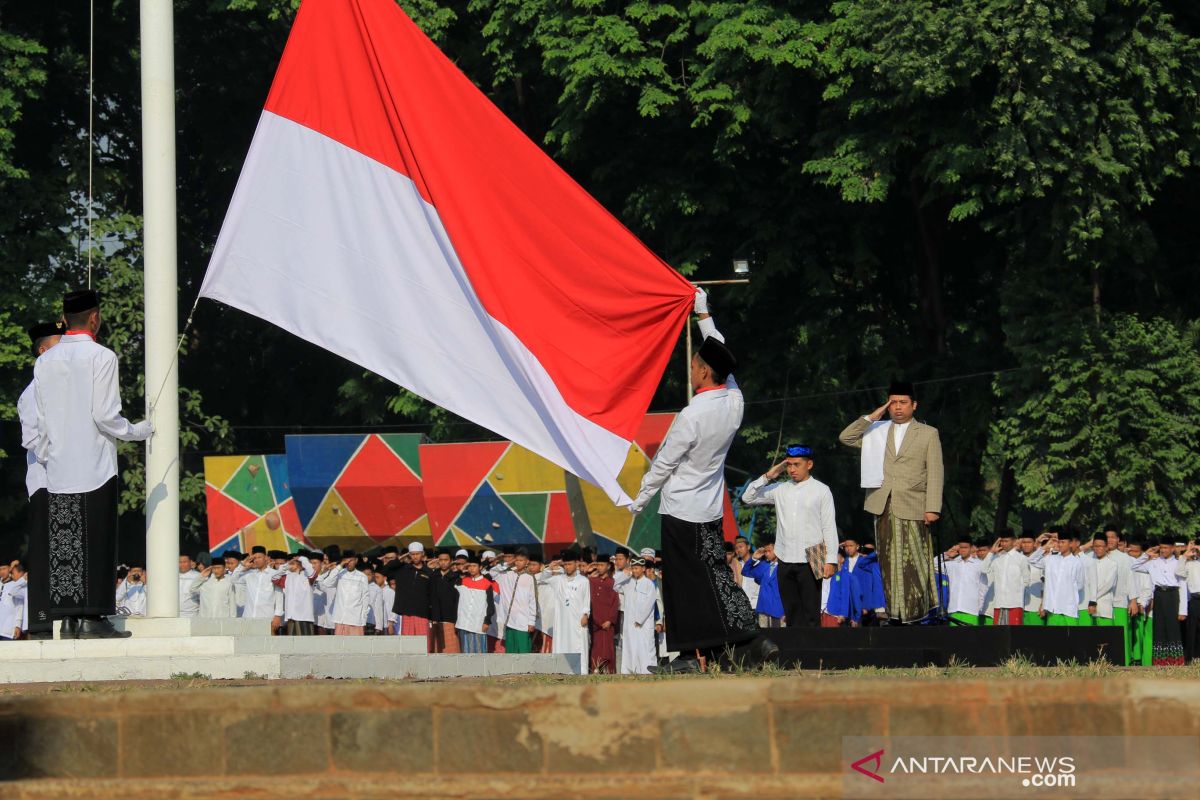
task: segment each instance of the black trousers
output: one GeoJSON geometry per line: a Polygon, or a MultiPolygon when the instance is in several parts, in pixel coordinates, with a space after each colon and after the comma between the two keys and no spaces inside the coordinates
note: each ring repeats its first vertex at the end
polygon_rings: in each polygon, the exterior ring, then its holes
{"type": "Polygon", "coordinates": [[[1190,593],[1188,600],[1188,611],[1187,618],[1184,623],[1184,638],[1185,658],[1188,663],[1200,658],[1200,593],[1190,593]]]}
{"type": "Polygon", "coordinates": [[[26,557],[26,565],[29,570],[28,589],[29,615],[29,634],[52,632],[52,620],[50,614],[50,593],[49,586],[50,564],[48,532],[48,513],[49,495],[47,489],[43,488],[30,497],[28,512],[28,543],[26,557]]]}
{"type": "Polygon", "coordinates": [[[788,627],[820,627],[820,611],[821,583],[814,575],[808,563],[789,563],[778,560],[777,577],[780,595],[788,627]]]}

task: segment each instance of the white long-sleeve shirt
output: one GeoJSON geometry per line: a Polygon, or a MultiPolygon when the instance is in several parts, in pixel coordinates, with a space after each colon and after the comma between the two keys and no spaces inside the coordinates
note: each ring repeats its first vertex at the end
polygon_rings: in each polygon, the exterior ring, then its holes
{"type": "Polygon", "coordinates": [[[775,554],[780,561],[794,564],[806,562],[806,548],[825,543],[825,564],[836,564],[839,546],[834,503],[832,492],[826,484],[812,477],[800,482],[791,481],[770,482],[765,475],[748,484],[741,500],[748,505],[773,505],[776,510],[776,531],[775,554]]]}
{"type": "Polygon", "coordinates": [[[1088,604],[1095,603],[1096,607],[1095,616],[1107,619],[1111,619],[1113,615],[1113,609],[1116,604],[1116,592],[1120,563],[1110,554],[1102,558],[1092,558],[1088,560],[1092,563],[1092,581],[1088,589],[1089,595],[1087,599],[1088,604]]]}
{"type": "Polygon", "coordinates": [[[993,589],[994,608],[1006,609],[1024,608],[1026,589],[1030,581],[1030,569],[1028,559],[1015,547],[1001,554],[989,553],[983,561],[984,571],[993,589]]]}
{"type": "Polygon", "coordinates": [[[384,588],[372,582],[368,589],[368,623],[373,625],[378,632],[386,633],[391,606],[386,604],[384,588]]]}
{"type": "Polygon", "coordinates": [[[511,571],[505,571],[496,575],[494,579],[501,590],[501,605],[496,614],[501,617],[505,626],[518,631],[528,631],[530,626],[536,626],[538,607],[536,577],[527,573],[518,573],[511,571]]]}
{"type": "Polygon", "coordinates": [[[245,586],[245,596],[242,617],[250,619],[270,619],[276,615],[276,594],[281,592],[272,582],[278,573],[276,569],[268,566],[262,569],[244,569],[240,564],[234,573],[234,582],[245,586]]]}
{"type": "Polygon", "coordinates": [[[1145,554],[1132,563],[1131,569],[1135,572],[1148,574],[1154,588],[1166,588],[1177,587],[1179,591],[1179,615],[1186,615],[1188,606],[1188,585],[1186,579],[1182,579],[1176,575],[1177,560],[1173,555],[1169,558],[1150,558],[1145,554]]]}
{"type": "Polygon", "coordinates": [[[283,589],[284,610],[283,617],[287,620],[294,620],[300,622],[315,622],[315,615],[314,592],[311,580],[315,574],[313,567],[306,557],[300,556],[301,569],[296,572],[288,571],[283,589]]]}
{"type": "MultiPolygon", "coordinates": [[[[724,510],[725,488],[724,471],[726,455],[741,424],[745,398],[731,374],[723,387],[698,392],[676,417],[643,479],[632,509],[636,511],[643,509],[657,491],[661,495],[659,513],[689,522],[704,523],[721,519],[724,510]]],[[[712,336],[723,342],[724,338],[717,330],[711,318],[700,320],[699,326],[704,338],[712,336]]]]}
{"type": "Polygon", "coordinates": [[[38,357],[34,370],[38,430],[37,459],[46,465],[47,489],[56,494],[84,493],[95,490],[117,475],[116,440],[143,441],[151,435],[149,421],[133,424],[122,416],[118,384],[118,366],[116,354],[84,334],[63,335],[58,345],[38,357]]]}
{"type": "Polygon", "coordinates": [[[960,558],[945,561],[945,569],[949,583],[949,613],[961,613],[977,616],[982,613],[983,595],[987,584],[984,576],[982,562],[972,555],[965,561],[960,558]]]}
{"type": "Polygon", "coordinates": [[[235,579],[227,572],[220,580],[213,576],[197,575],[192,584],[192,590],[197,594],[199,603],[199,618],[236,618],[238,614],[235,579]]]}
{"type": "Polygon", "coordinates": [[[1073,555],[1052,554],[1047,556],[1044,551],[1039,549],[1032,554],[1030,561],[1031,566],[1040,566],[1044,572],[1043,607],[1048,614],[1060,614],[1071,617],[1078,617],[1080,593],[1084,591],[1085,579],[1083,565],[1080,559],[1073,555]]]}
{"type": "Polygon", "coordinates": [[[1024,595],[1024,611],[1031,613],[1037,613],[1041,611],[1043,602],[1044,572],[1041,567],[1033,564],[1031,560],[1031,555],[1025,555],[1025,559],[1029,565],[1029,582],[1024,595]]]}
{"type": "Polygon", "coordinates": [[[145,584],[141,582],[132,583],[126,578],[117,585],[115,596],[115,604],[118,609],[124,608],[130,616],[136,616],[143,617],[147,615],[148,603],[145,584]]]}
{"type": "Polygon", "coordinates": [[[334,625],[341,624],[353,626],[365,626],[369,614],[368,593],[368,580],[364,573],[358,570],[351,571],[340,565],[338,568],[330,572],[325,580],[333,582],[337,588],[337,602],[330,619],[334,625]]]}
{"type": "Polygon", "coordinates": [[[1192,559],[1193,560],[1177,559],[1177,563],[1175,571],[1176,577],[1181,580],[1186,584],[1188,593],[1193,593],[1200,592],[1200,560],[1192,559]]]}
{"type": "Polygon", "coordinates": [[[23,576],[15,580],[8,581],[0,586],[0,637],[8,639],[16,638],[17,629],[24,629],[28,627],[25,621],[27,592],[27,579],[23,576]]]}
{"type": "Polygon", "coordinates": [[[196,579],[200,577],[200,573],[195,568],[179,574],[178,586],[179,598],[179,617],[196,617],[200,615],[199,599],[194,586],[196,579]]]}
{"type": "Polygon", "coordinates": [[[27,493],[31,497],[38,491],[47,487],[46,466],[37,460],[37,450],[41,438],[37,423],[37,410],[34,381],[30,383],[19,397],[17,405],[22,439],[22,446],[26,453],[26,483],[27,493]]]}

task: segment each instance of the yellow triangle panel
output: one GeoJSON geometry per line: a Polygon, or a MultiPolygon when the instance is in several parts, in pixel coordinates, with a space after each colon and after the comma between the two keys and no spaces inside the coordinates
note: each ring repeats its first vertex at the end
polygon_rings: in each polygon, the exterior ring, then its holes
{"type": "Polygon", "coordinates": [[[237,472],[247,460],[248,456],[205,456],[204,463],[205,482],[219,489],[223,489],[229,481],[237,472]]]}
{"type": "Polygon", "coordinates": [[[346,538],[367,537],[366,531],[361,527],[353,513],[335,489],[329,491],[305,530],[305,534],[311,541],[324,540],[335,537],[346,538]]]}
{"type": "Polygon", "coordinates": [[[488,480],[498,494],[563,491],[565,487],[565,480],[562,468],[524,448],[513,443],[489,473],[488,480]]]}

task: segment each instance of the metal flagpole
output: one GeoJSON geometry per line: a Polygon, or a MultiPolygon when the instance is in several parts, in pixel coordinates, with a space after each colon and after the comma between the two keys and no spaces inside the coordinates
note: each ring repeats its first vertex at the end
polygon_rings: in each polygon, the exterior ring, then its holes
{"type": "Polygon", "coordinates": [[[179,550],[179,443],[177,351],[178,346],[175,134],[173,16],[172,0],[140,0],[143,186],[144,202],[145,375],[147,413],[156,431],[147,444],[146,469],[146,551],[148,615],[152,617],[178,617],[177,573],[179,550]]]}

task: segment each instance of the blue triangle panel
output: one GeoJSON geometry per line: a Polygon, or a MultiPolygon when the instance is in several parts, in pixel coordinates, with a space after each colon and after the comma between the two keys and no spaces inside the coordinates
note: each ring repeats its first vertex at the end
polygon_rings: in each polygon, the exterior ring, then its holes
{"type": "Polygon", "coordinates": [[[288,485],[302,526],[307,527],[329,489],[366,438],[365,434],[348,434],[344,435],[290,435],[285,437],[288,485]]]}
{"type": "Polygon", "coordinates": [[[292,496],[288,472],[287,456],[282,454],[264,456],[266,464],[269,473],[277,504],[282,504],[292,496]]]}
{"type": "Polygon", "coordinates": [[[491,537],[488,543],[504,545],[515,544],[540,544],[539,539],[533,533],[497,495],[493,488],[485,481],[480,487],[456,519],[453,524],[481,542],[486,535],[491,537]]]}
{"type": "Polygon", "coordinates": [[[215,558],[228,550],[236,550],[240,540],[240,531],[217,545],[209,548],[210,555],[215,558]]]}

